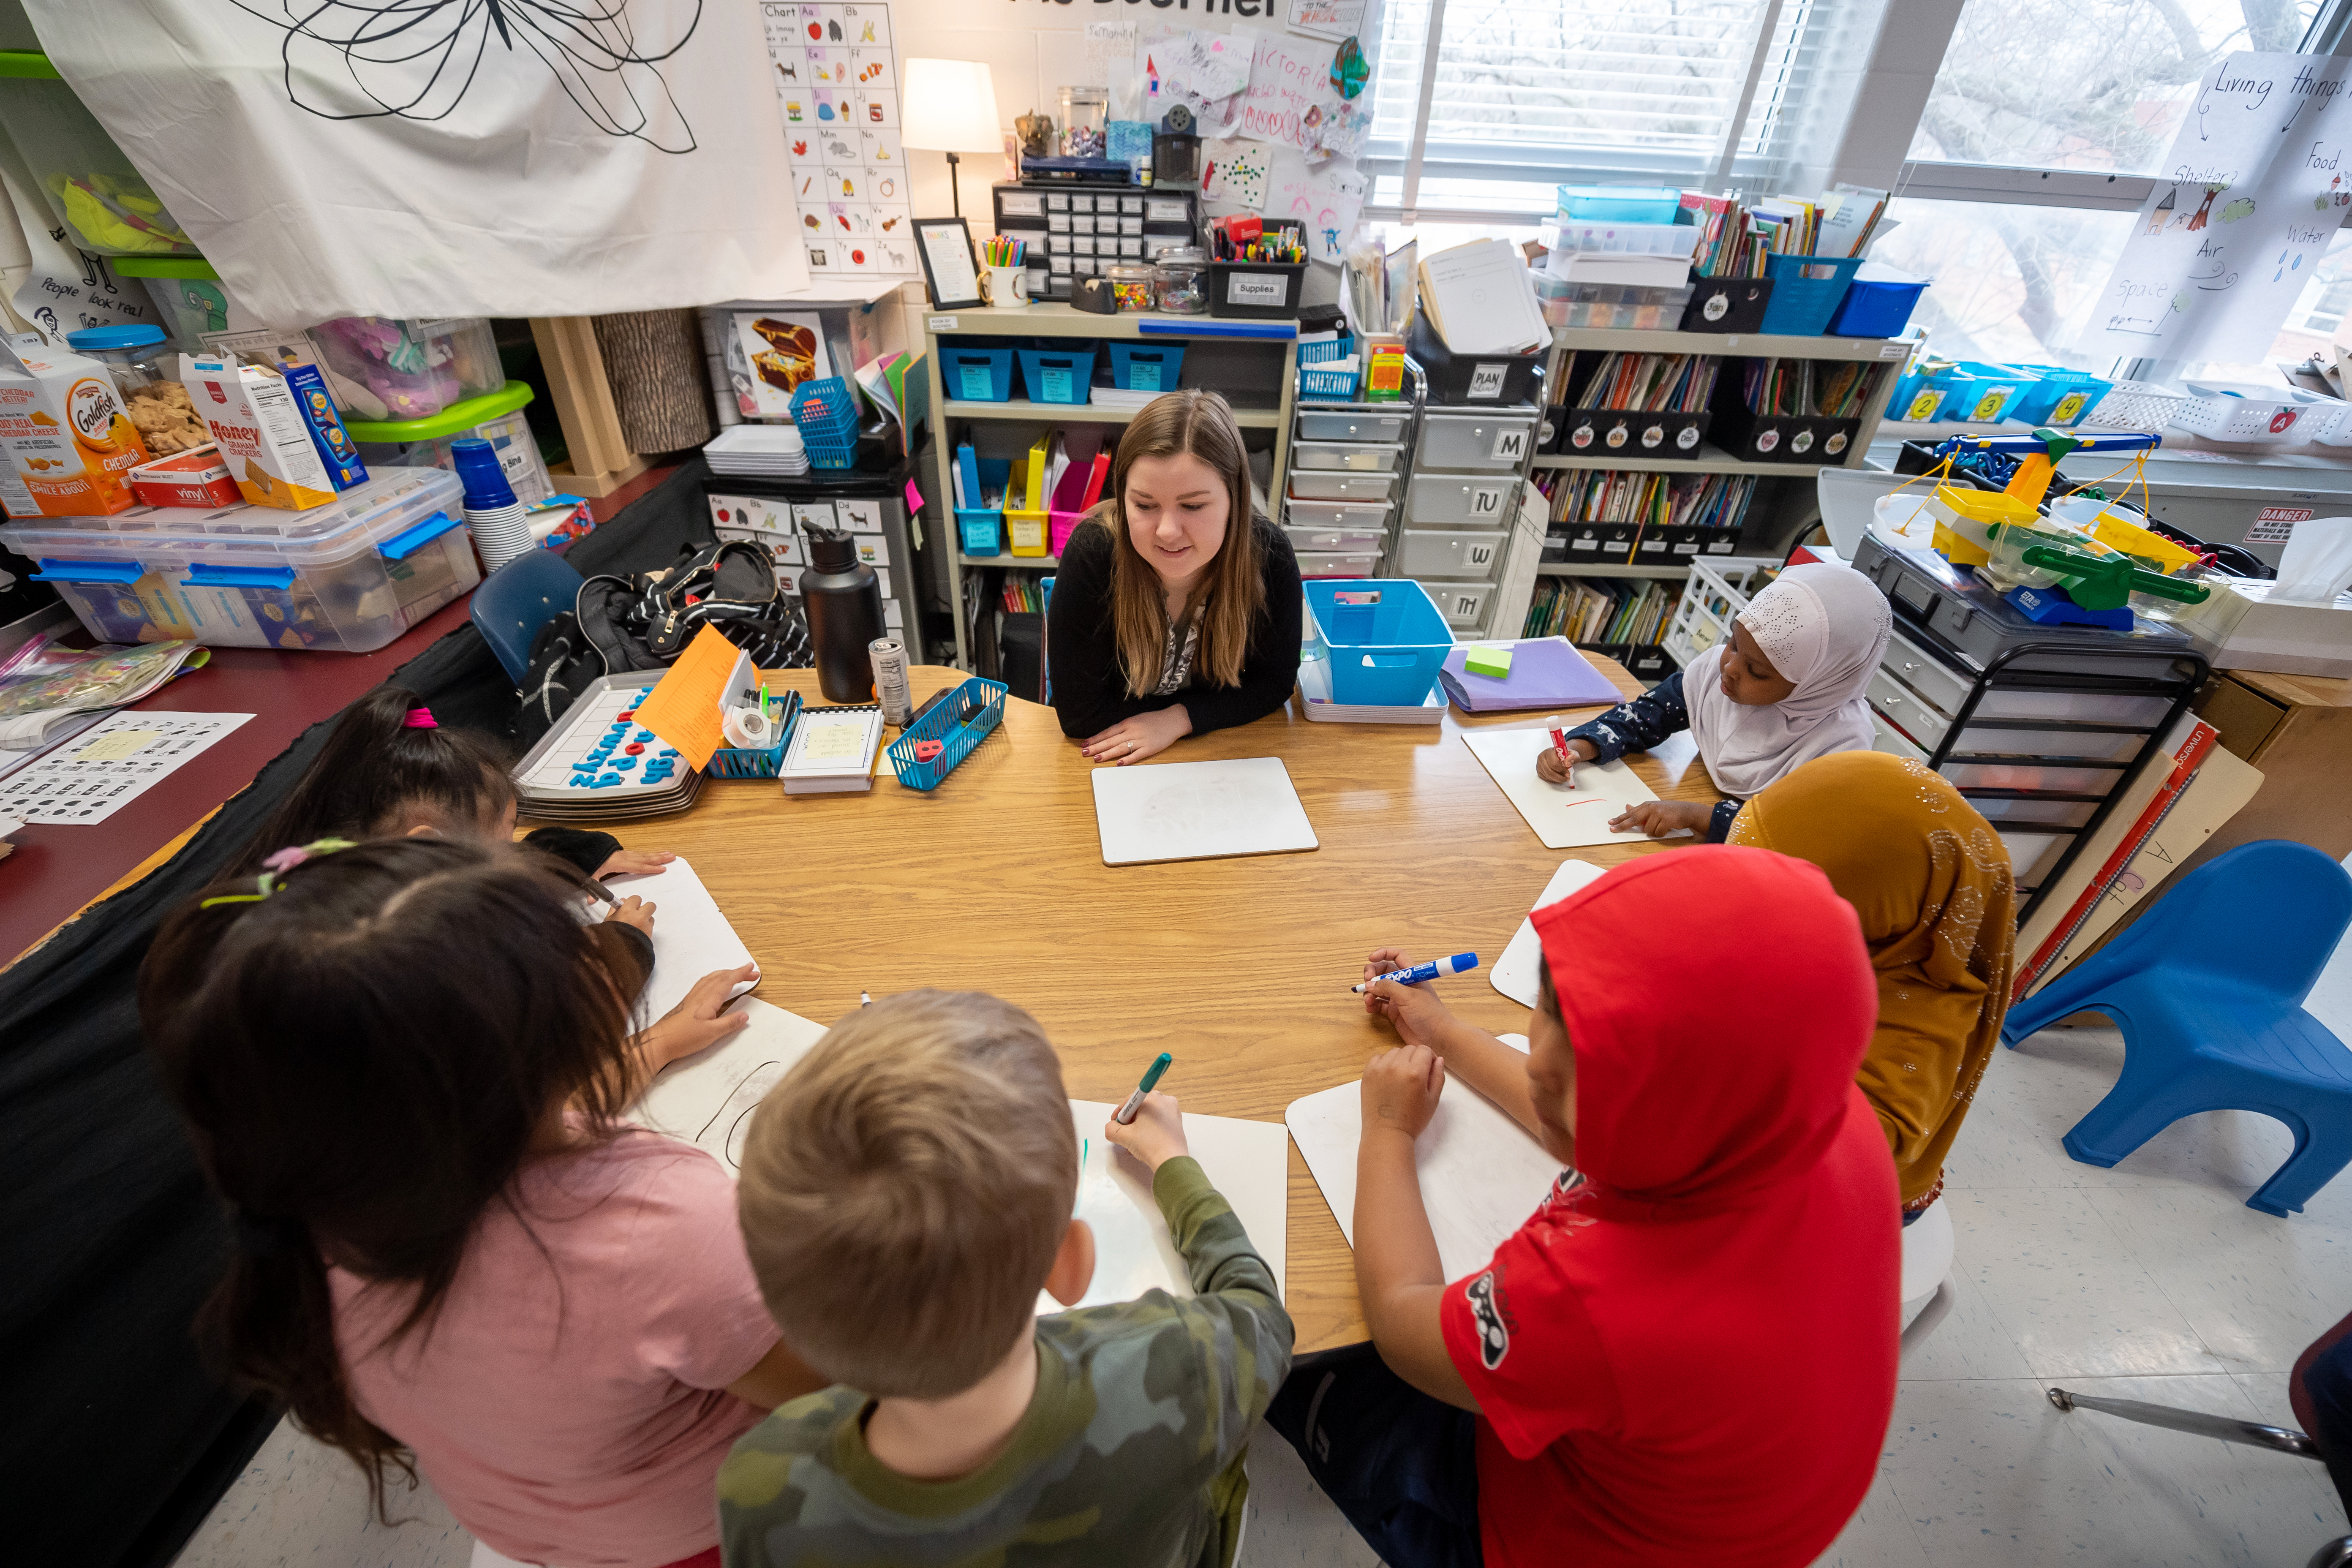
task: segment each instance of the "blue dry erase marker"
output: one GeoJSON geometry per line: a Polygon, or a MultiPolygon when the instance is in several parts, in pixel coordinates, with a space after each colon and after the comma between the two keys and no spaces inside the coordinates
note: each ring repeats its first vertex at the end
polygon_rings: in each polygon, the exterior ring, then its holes
{"type": "Polygon", "coordinates": [[[1172,1062],[1171,1054],[1162,1051],[1143,1075],[1136,1090],[1115,1114],[1114,1120],[1122,1124],[1131,1124],[1147,1097],[1154,1089],[1172,1062]]]}
{"type": "Polygon", "coordinates": [[[1476,953],[1460,953],[1446,958],[1430,961],[1410,968],[1393,972],[1357,984],[1350,989],[1356,993],[1362,993],[1380,980],[1390,980],[1404,984],[1417,984],[1447,975],[1464,973],[1475,968],[1479,961],[1476,953]]]}

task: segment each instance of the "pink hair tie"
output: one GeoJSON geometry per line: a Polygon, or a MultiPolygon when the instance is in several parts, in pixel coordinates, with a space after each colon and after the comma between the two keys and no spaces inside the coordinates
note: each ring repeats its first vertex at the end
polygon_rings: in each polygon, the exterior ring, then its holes
{"type": "Polygon", "coordinates": [[[408,710],[404,722],[404,728],[434,729],[439,726],[428,708],[419,707],[408,710]]]}

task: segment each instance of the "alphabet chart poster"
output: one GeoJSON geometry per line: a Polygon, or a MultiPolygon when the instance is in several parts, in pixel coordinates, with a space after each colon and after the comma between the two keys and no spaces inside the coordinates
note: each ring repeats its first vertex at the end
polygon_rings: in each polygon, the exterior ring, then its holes
{"type": "Polygon", "coordinates": [[[0,788],[0,816],[39,825],[80,825],[100,823],[197,754],[251,719],[251,714],[123,710],[13,774],[0,788]]]}
{"type": "Polygon", "coordinates": [[[814,287],[830,273],[919,276],[898,99],[898,78],[888,5],[874,0],[847,4],[762,0],[765,37],[782,111],[800,223],[814,287]]]}
{"type": "Polygon", "coordinates": [[[2352,60],[2333,57],[2240,51],[2205,75],[2103,293],[2095,301],[2077,346],[2083,352],[2168,360],[2241,359],[2275,335],[2352,205],[2352,110],[2346,91],[2352,60]]]}

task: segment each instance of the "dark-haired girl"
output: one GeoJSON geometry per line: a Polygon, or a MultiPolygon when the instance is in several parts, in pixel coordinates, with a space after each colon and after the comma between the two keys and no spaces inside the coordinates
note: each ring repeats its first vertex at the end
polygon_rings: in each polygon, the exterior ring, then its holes
{"type": "MultiPolygon", "coordinates": [[[[405,688],[387,685],[373,689],[345,711],[306,774],[247,847],[245,868],[257,871],[263,858],[283,847],[332,837],[354,840],[422,835],[502,843],[512,837],[519,801],[503,756],[479,733],[439,725],[420,696],[405,688]]],[[[627,851],[608,833],[551,827],[533,831],[524,842],[569,862],[595,879],[657,873],[677,857],[667,852],[627,851]]]]}
{"type": "Polygon", "coordinates": [[[168,918],[140,974],[142,1019],[208,1177],[231,1207],[237,1244],[199,1327],[238,1381],[285,1405],[306,1431],[353,1456],[381,1511],[386,1466],[424,1472],[465,1527],[508,1558],[573,1568],[717,1564],[714,1477],[731,1443],[767,1410],[821,1384],[778,1339],[744,1257],[730,1175],[710,1155],[621,1120],[651,1073],[730,1032],[719,1012],[750,968],[707,975],[681,1007],[633,1037],[630,1003],[645,979],[641,952],[610,925],[581,922],[572,881],[536,857],[457,839],[401,838],[270,856],[268,870],[201,894],[168,918]]]}

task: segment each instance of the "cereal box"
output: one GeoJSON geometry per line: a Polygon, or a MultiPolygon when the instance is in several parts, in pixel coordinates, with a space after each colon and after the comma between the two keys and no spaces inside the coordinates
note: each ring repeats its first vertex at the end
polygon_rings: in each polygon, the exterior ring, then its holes
{"type": "Polygon", "coordinates": [[[337,487],[321,458],[297,395],[284,377],[268,368],[218,356],[181,356],[181,378],[200,417],[204,419],[245,500],[257,504],[298,510],[333,500],[337,487]]]}
{"type": "Polygon", "coordinates": [[[38,334],[26,333],[0,341],[0,448],[5,448],[8,479],[0,485],[0,500],[12,515],[100,515],[125,510],[136,501],[126,478],[130,469],[148,462],[150,455],[124,412],[108,366],[87,357],[49,348],[38,334]]]}

